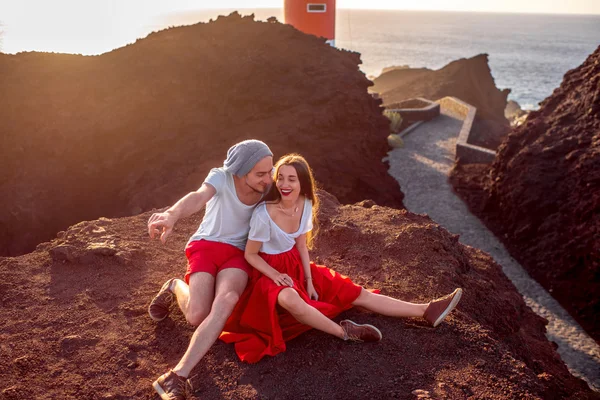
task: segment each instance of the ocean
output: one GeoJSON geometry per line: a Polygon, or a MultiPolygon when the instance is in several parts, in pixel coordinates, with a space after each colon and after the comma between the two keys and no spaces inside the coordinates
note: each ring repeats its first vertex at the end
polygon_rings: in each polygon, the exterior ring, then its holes
{"type": "MultiPolygon", "coordinates": [[[[361,53],[362,64],[360,69],[368,76],[378,76],[384,67],[405,65],[438,69],[454,60],[471,57],[481,53],[488,53],[491,71],[497,87],[511,89],[510,99],[516,101],[525,109],[537,109],[540,102],[551,94],[560,84],[565,73],[581,64],[600,44],[600,15],[504,14],[488,13],[363,10],[338,9],[336,16],[336,47],[352,50],[361,53]]],[[[169,25],[190,24],[201,20],[205,21],[233,10],[209,10],[168,16],[160,21],[169,25]]],[[[254,12],[257,18],[263,20],[271,16],[283,19],[281,9],[239,10],[244,15],[254,12]]]]}

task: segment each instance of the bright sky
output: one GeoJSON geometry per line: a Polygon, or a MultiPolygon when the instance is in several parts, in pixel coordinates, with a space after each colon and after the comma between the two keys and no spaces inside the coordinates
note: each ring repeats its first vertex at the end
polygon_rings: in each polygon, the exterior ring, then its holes
{"type": "MultiPolygon", "coordinates": [[[[1,37],[0,49],[7,53],[29,50],[93,54],[101,53],[123,45],[162,27],[154,25],[159,16],[178,12],[217,8],[221,9],[228,8],[248,9],[257,8],[282,8],[284,0],[79,0],[0,0],[0,31],[4,31],[1,37]]],[[[499,0],[495,1],[461,0],[337,0],[337,8],[463,11],[525,13],[600,14],[600,0],[499,0]]]]}

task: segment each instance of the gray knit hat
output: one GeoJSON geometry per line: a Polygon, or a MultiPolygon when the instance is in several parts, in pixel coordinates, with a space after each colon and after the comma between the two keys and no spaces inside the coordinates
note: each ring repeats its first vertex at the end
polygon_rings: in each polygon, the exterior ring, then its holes
{"type": "Polygon", "coordinates": [[[240,177],[248,174],[257,163],[265,157],[273,155],[268,146],[262,141],[252,139],[250,140],[246,140],[236,144],[229,149],[227,153],[227,157],[223,165],[224,170],[240,177]]]}

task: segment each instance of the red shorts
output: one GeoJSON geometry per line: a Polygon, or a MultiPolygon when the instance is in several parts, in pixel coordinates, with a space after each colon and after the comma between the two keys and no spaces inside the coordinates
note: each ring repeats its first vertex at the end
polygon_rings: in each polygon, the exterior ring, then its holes
{"type": "Polygon", "coordinates": [[[189,278],[193,273],[200,272],[205,272],[210,273],[214,278],[222,270],[229,268],[238,268],[250,275],[252,268],[246,261],[242,250],[232,245],[219,242],[204,240],[197,240],[189,243],[186,247],[185,251],[188,261],[187,270],[185,276],[185,282],[189,284],[189,278]]]}

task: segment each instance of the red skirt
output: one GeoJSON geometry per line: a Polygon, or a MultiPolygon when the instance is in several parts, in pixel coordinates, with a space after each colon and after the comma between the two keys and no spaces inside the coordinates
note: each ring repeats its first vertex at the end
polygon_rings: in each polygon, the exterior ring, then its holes
{"type": "MultiPolygon", "coordinates": [[[[246,289],[228,320],[219,338],[226,343],[235,343],[235,351],[242,361],[256,363],[266,355],[273,356],[286,350],[286,342],[313,328],[299,322],[290,314],[277,304],[277,298],[281,290],[289,286],[278,286],[270,279],[254,268],[246,289]]],[[[290,276],[294,281],[294,288],[305,302],[314,307],[329,318],[333,318],[343,311],[351,308],[353,303],[361,293],[362,287],[353,283],[350,279],[326,267],[310,263],[314,287],[319,296],[319,301],[311,300],[308,296],[305,284],[305,276],[299,252],[295,246],[287,252],[274,255],[261,253],[260,256],[273,268],[290,276]]]]}

